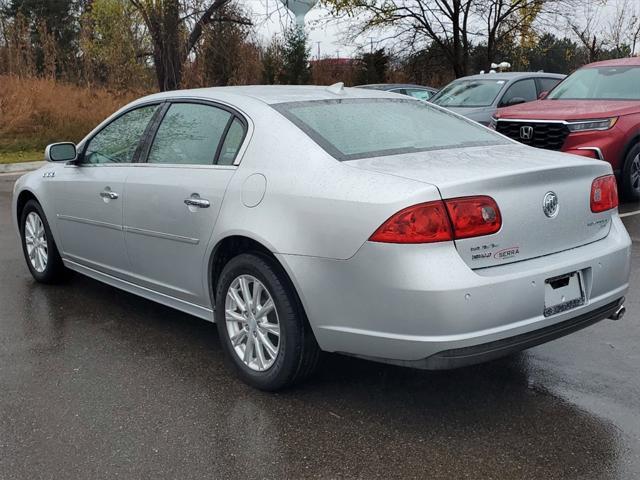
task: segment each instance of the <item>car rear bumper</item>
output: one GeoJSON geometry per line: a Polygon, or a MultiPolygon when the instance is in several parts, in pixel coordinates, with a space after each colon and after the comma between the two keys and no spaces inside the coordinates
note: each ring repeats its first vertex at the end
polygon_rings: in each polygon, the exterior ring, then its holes
{"type": "Polygon", "coordinates": [[[624,301],[624,297],[618,300],[575,317],[549,326],[518,335],[491,342],[440,352],[423,360],[414,362],[412,366],[432,370],[448,369],[457,368],[487,361],[525,349],[542,344],[580,330],[612,316],[619,310],[624,301]]]}
{"type": "Polygon", "coordinates": [[[587,326],[589,320],[606,318],[627,291],[631,241],[619,217],[614,214],[609,235],[602,240],[577,248],[529,260],[472,271],[462,260],[451,242],[427,245],[401,245],[367,242],[351,259],[341,260],[289,255],[277,255],[295,284],[319,344],[323,350],[345,353],[392,363],[425,368],[449,368],[488,359],[544,342],[573,331],[566,326],[587,326]],[[584,280],[585,305],[548,317],[544,316],[544,283],[546,279],[579,270],[584,280]]]}

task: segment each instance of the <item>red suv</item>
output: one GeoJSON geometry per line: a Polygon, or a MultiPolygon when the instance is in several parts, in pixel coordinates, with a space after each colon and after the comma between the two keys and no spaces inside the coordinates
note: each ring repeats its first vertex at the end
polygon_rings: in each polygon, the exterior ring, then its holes
{"type": "Polygon", "coordinates": [[[528,145],[545,149],[558,150],[609,162],[620,183],[624,196],[630,200],[640,200],[640,58],[627,58],[593,63],[583,67],[568,77],[540,100],[497,110],[491,126],[504,135],[528,145]]]}

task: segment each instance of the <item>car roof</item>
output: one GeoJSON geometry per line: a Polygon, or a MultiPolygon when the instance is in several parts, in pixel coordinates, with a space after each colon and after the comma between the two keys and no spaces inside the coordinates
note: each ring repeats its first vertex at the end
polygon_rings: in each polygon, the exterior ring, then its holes
{"type": "Polygon", "coordinates": [[[497,72],[493,73],[478,74],[464,77],[462,77],[456,80],[489,80],[493,79],[502,80],[512,80],[524,78],[553,78],[562,79],[566,77],[566,75],[546,72],[497,72]]]}
{"type": "Polygon", "coordinates": [[[640,57],[629,57],[627,58],[615,59],[596,62],[586,65],[582,68],[614,67],[617,66],[640,66],[640,57]]]}
{"type": "Polygon", "coordinates": [[[398,98],[395,94],[373,89],[365,89],[345,87],[341,89],[333,86],[313,86],[267,85],[254,85],[252,86],[238,86],[218,87],[178,90],[153,94],[140,99],[136,103],[144,101],[163,100],[175,98],[192,98],[207,99],[228,102],[232,104],[241,99],[245,100],[250,99],[268,104],[276,104],[280,103],[325,100],[351,98],[398,98]]]}
{"type": "Polygon", "coordinates": [[[436,91],[436,89],[432,87],[422,85],[406,83],[386,83],[382,84],[374,84],[358,85],[354,87],[358,88],[373,89],[384,90],[388,90],[400,88],[414,88],[428,90],[436,91]]]}

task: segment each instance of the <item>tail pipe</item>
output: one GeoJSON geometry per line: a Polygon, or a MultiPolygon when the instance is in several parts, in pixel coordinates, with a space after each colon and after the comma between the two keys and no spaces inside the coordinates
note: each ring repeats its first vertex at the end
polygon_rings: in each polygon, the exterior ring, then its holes
{"type": "Polygon", "coordinates": [[[624,305],[624,297],[615,311],[609,318],[610,319],[615,321],[620,320],[623,318],[626,312],[626,308],[624,305]]]}

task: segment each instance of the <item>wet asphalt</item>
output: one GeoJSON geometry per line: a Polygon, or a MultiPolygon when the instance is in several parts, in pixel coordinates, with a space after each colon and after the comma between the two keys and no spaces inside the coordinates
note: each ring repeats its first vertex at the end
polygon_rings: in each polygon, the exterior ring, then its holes
{"type": "MultiPolygon", "coordinates": [[[[623,219],[634,239],[631,288],[627,298],[628,315],[621,322],[605,321],[565,338],[492,363],[449,372],[427,372],[377,364],[337,355],[327,355],[317,375],[297,388],[277,394],[261,393],[242,384],[226,369],[214,325],[77,275],[61,286],[36,285],[28,273],[10,222],[10,193],[15,176],[0,176],[0,479],[293,478],[596,479],[636,479],[640,473],[640,215],[623,219]]],[[[640,206],[626,206],[625,212],[640,206]]]]}

